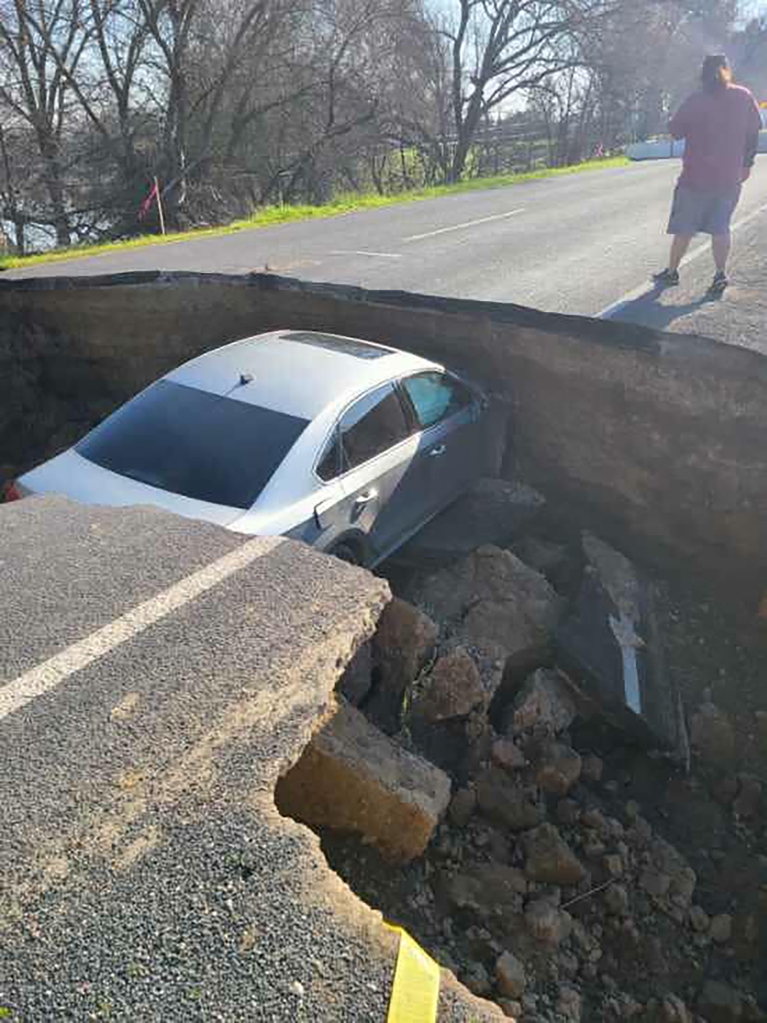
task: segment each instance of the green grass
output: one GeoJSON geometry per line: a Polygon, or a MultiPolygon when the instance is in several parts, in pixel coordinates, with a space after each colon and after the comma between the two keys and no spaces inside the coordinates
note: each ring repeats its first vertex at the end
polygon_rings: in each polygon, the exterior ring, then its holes
{"type": "Polygon", "coordinates": [[[626,166],[630,162],[623,156],[599,161],[593,161],[562,168],[543,168],[524,173],[472,179],[449,185],[441,185],[382,196],[377,194],[361,195],[350,194],[342,195],[326,205],[277,205],[260,208],[250,217],[221,227],[203,228],[162,236],[153,234],[103,244],[75,246],[24,257],[0,257],[0,269],[11,269],[56,262],[161,244],[168,244],[210,236],[225,236],[243,231],[293,222],[340,216],[357,211],[380,208],[460,193],[508,187],[527,181],[570,175],[584,172],[626,166]]]}

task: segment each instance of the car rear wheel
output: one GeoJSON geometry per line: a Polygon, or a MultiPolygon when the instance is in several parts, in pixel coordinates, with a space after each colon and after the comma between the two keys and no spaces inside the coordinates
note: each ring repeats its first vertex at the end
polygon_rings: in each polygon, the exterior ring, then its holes
{"type": "Polygon", "coordinates": [[[362,561],[358,551],[350,544],[342,542],[333,547],[329,552],[334,557],[346,563],[357,566],[361,565],[362,561]]]}

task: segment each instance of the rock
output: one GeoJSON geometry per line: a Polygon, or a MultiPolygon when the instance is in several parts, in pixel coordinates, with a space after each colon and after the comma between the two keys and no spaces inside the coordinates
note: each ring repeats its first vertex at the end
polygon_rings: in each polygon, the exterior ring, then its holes
{"type": "Polygon", "coordinates": [[[630,902],[627,889],[623,885],[617,884],[612,884],[606,891],[604,897],[605,906],[610,915],[618,917],[623,917],[628,915],[630,907],[630,902]]]}
{"type": "Polygon", "coordinates": [[[521,483],[487,476],[479,480],[461,497],[428,524],[408,543],[405,554],[419,559],[446,558],[469,554],[484,545],[495,544],[501,545],[514,539],[538,516],[545,506],[545,498],[533,488],[521,483]]]}
{"type": "Polygon", "coordinates": [[[463,788],[456,792],[451,801],[448,811],[448,816],[452,824],[461,828],[465,827],[469,822],[475,811],[477,804],[477,799],[476,790],[469,788],[463,788]]]}
{"type": "Polygon", "coordinates": [[[763,787],[761,781],[754,776],[742,774],[738,776],[739,790],[733,805],[733,811],[736,816],[748,820],[752,820],[760,815],[763,787]]]}
{"type": "Polygon", "coordinates": [[[568,987],[562,987],[559,992],[556,1006],[556,1010],[559,1015],[571,1020],[580,1020],[581,1016],[581,998],[579,993],[575,989],[568,987]]]}
{"type": "Polygon", "coordinates": [[[580,778],[582,763],[579,754],[569,747],[557,742],[548,742],[541,747],[539,758],[539,765],[536,775],[536,781],[539,787],[545,792],[560,796],[565,796],[580,778]]]}
{"type": "Polygon", "coordinates": [[[462,974],[461,978],[464,984],[472,993],[481,998],[484,998],[490,995],[492,991],[492,984],[486,969],[481,963],[473,962],[468,967],[462,974]]]}
{"type": "Polygon", "coordinates": [[[576,704],[560,672],[542,669],[535,672],[525,683],[515,699],[508,717],[509,725],[515,733],[519,733],[533,730],[553,735],[557,735],[569,728],[576,716],[576,704]]]}
{"type": "Polygon", "coordinates": [[[536,881],[550,884],[571,886],[579,883],[587,876],[587,872],[560,834],[556,827],[547,822],[522,836],[521,843],[526,855],[526,864],[525,869],[527,876],[536,881]]]}
{"type": "Polygon", "coordinates": [[[566,825],[574,825],[580,820],[581,814],[581,809],[578,803],[572,799],[562,799],[557,804],[557,818],[560,823],[566,825]]]}
{"type": "Polygon", "coordinates": [[[512,740],[507,738],[499,738],[493,742],[491,749],[491,759],[494,765],[507,771],[514,771],[523,769],[527,765],[527,761],[524,754],[512,740]]]}
{"type": "Polygon", "coordinates": [[[603,857],[603,864],[604,868],[609,875],[613,877],[619,877],[623,875],[624,871],[624,862],[622,857],[617,854],[610,854],[603,857]]]}
{"type": "Polygon", "coordinates": [[[408,862],[423,853],[450,800],[451,784],[447,774],[397,745],[376,728],[355,708],[343,703],[336,714],[324,728],[314,736],[298,762],[277,784],[276,800],[281,813],[312,826],[324,826],[359,833],[392,861],[408,862]]]}
{"type": "Polygon", "coordinates": [[[700,934],[703,934],[709,931],[710,921],[708,915],[700,906],[695,905],[690,908],[690,922],[693,930],[700,934]]]}
{"type": "Polygon", "coordinates": [[[582,584],[570,615],[556,632],[555,643],[557,662],[570,677],[577,680],[583,694],[592,700],[593,710],[646,745],[668,751],[686,764],[689,752],[686,725],[680,697],[673,680],[665,670],[664,645],[658,629],[654,588],[621,553],[591,534],[583,533],[582,544],[586,567],[582,584]]]}
{"type": "Polygon", "coordinates": [[[592,830],[601,836],[606,837],[610,831],[609,825],[606,817],[598,810],[594,808],[590,808],[583,813],[581,817],[581,822],[583,826],[592,830]]]}
{"type": "Polygon", "coordinates": [[[529,904],[525,911],[525,922],[532,936],[539,942],[553,946],[558,946],[568,939],[573,929],[573,918],[565,911],[561,910],[549,900],[544,898],[535,901],[529,904]]]}
{"type": "Polygon", "coordinates": [[[562,602],[545,578],[524,564],[510,552],[494,546],[482,546],[467,557],[441,570],[420,583],[415,590],[415,598],[420,606],[428,607],[439,620],[448,622],[456,635],[461,636],[467,645],[481,647],[488,644],[502,647],[516,663],[536,665],[548,646],[551,633],[558,623],[562,602]]]}
{"type": "Polygon", "coordinates": [[[499,991],[508,998],[517,999],[524,993],[527,982],[524,964],[510,952],[506,951],[498,959],[495,970],[496,980],[499,991]]]}
{"type": "Polygon", "coordinates": [[[581,778],[586,782],[593,783],[597,783],[601,781],[603,773],[603,762],[601,758],[592,754],[582,758],[581,778]]]}
{"type": "Polygon", "coordinates": [[[433,648],[438,636],[438,629],[432,619],[415,607],[396,597],[383,611],[373,643],[373,656],[377,674],[377,682],[365,708],[368,716],[386,732],[392,734],[398,730],[400,724],[404,692],[417,677],[433,648]]]}
{"type": "Polygon", "coordinates": [[[453,908],[474,910],[480,917],[487,919],[496,916],[503,918],[521,910],[522,898],[527,891],[528,883],[523,873],[516,868],[496,863],[481,863],[473,865],[471,871],[447,876],[443,880],[442,889],[448,901],[453,908]]]}
{"type": "Polygon", "coordinates": [[[476,785],[479,808],[489,819],[514,831],[524,831],[535,827],[545,819],[546,810],[536,791],[525,787],[497,768],[489,768],[478,778],[476,785]]]}
{"type": "Polygon", "coordinates": [[[742,1019],[743,1005],[740,995],[728,985],[720,981],[708,980],[704,986],[697,1004],[698,1013],[709,1023],[737,1023],[742,1019]]]}
{"type": "Polygon", "coordinates": [[[660,1007],[660,1017],[661,1023],[693,1023],[692,1016],[689,1010],[682,999],[672,994],[665,997],[660,1007]]]}
{"type": "Polygon", "coordinates": [[[427,722],[434,723],[467,716],[472,710],[483,702],[485,695],[477,666],[468,652],[464,648],[460,647],[438,659],[429,677],[424,680],[423,687],[413,705],[413,713],[427,722]]]}
{"type": "Polygon", "coordinates": [[[521,1002],[514,1000],[499,998],[498,1000],[498,1004],[506,1017],[516,1021],[521,1016],[524,1010],[521,1002]]]}
{"type": "Polygon", "coordinates": [[[727,914],[720,914],[712,918],[709,931],[711,939],[718,944],[725,944],[731,940],[733,931],[733,919],[731,915],[727,914]]]}
{"type": "MultiPolygon", "coordinates": [[[[691,904],[697,880],[696,875],[682,855],[669,843],[657,837],[651,843],[651,853],[652,865],[647,872],[650,877],[655,873],[655,879],[648,882],[657,889],[665,887],[667,877],[669,882],[667,891],[655,897],[660,897],[667,892],[670,903],[686,911],[691,904]]],[[[646,888],[651,895],[657,893],[646,888]]]]}
{"type": "Polygon", "coordinates": [[[727,715],[710,702],[702,705],[692,719],[690,733],[692,747],[704,761],[720,766],[728,766],[734,761],[736,740],[734,728],[727,715]]]}
{"type": "Polygon", "coordinates": [[[338,683],[337,690],[350,704],[357,707],[361,705],[369,693],[372,683],[372,650],[371,645],[368,641],[359,647],[338,683]]]}
{"type": "Polygon", "coordinates": [[[640,884],[644,891],[656,898],[661,898],[667,894],[671,886],[671,879],[668,875],[661,872],[654,868],[649,868],[642,872],[640,878],[640,884]]]}

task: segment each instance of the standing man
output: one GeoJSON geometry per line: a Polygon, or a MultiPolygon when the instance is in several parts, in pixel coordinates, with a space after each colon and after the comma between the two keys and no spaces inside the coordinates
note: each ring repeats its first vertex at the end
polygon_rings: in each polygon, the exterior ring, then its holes
{"type": "Polygon", "coordinates": [[[729,284],[726,269],[731,246],[730,222],[740,198],[742,184],[749,178],[757,153],[761,120],[757,103],[749,90],[733,84],[730,66],[724,54],[706,57],[703,65],[700,90],[688,98],[670,122],[670,132],[675,139],[686,139],[683,171],[676,188],[668,230],[673,239],[668,267],[653,277],[657,284],[664,286],[679,285],[679,267],[694,235],[699,232],[711,235],[716,274],[709,293],[720,296],[729,284]]]}

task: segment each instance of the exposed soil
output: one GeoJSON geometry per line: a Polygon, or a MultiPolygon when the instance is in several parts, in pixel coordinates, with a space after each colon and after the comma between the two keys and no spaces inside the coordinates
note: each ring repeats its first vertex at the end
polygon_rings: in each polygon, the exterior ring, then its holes
{"type": "MultiPolygon", "coordinates": [[[[363,899],[409,931],[426,949],[478,994],[498,1000],[508,1014],[529,1023],[565,1020],[729,1021],[761,1019],[767,993],[767,831],[762,783],[767,779],[767,628],[752,608],[722,607],[714,595],[703,595],[677,581],[659,583],[661,620],[669,677],[679,686],[696,740],[690,771],[626,741],[626,736],[608,725],[576,720],[563,739],[585,759],[581,778],[566,795],[545,794],[545,817],[586,867],[587,879],[575,886],[529,881],[516,896],[494,889],[489,864],[522,871],[524,836],[500,825],[479,808],[448,815],[422,860],[395,870],[356,838],[326,831],[320,837],[331,865],[363,899]],[[526,982],[513,998],[498,982],[497,962],[508,950],[523,964],[526,982]],[[694,722],[699,706],[713,702],[720,711],[716,720],[735,741],[723,748],[694,722]],[[484,878],[480,896],[465,897],[466,878],[484,878]]],[[[388,572],[395,591],[409,588],[413,570],[398,564],[388,572]]],[[[481,763],[460,785],[472,790],[486,765],[481,763]]],[[[398,739],[413,743],[407,728],[398,739]]]]}

